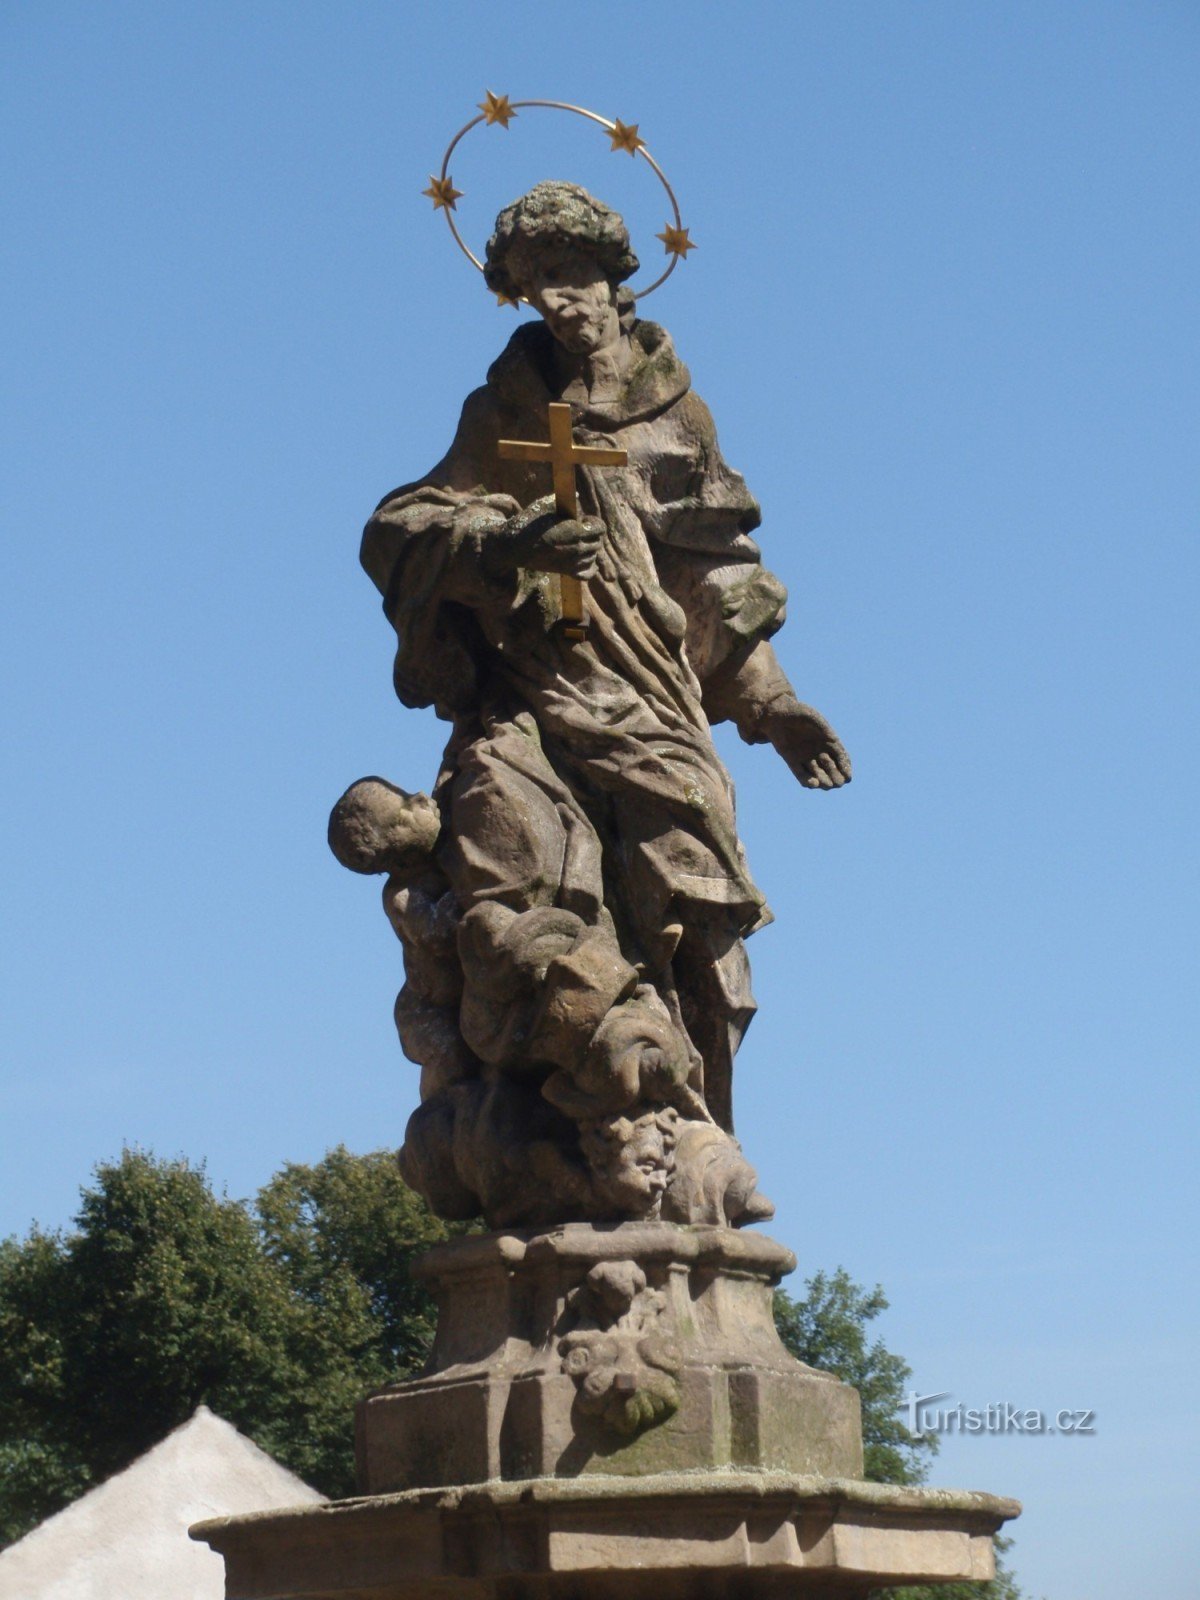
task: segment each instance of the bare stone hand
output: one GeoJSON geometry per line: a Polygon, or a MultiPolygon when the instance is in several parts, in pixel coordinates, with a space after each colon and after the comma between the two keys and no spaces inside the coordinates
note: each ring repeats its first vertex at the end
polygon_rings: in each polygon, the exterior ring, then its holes
{"type": "Polygon", "coordinates": [[[552,497],[545,497],[510,519],[489,543],[489,552],[498,563],[510,569],[518,567],[568,575],[584,581],[594,576],[604,531],[604,524],[593,518],[567,518],[556,512],[552,497]]]}
{"type": "Polygon", "coordinates": [[[851,781],[852,769],[849,755],[829,724],[818,712],[789,695],[773,703],[762,720],[761,730],[780,754],[803,786],[812,789],[835,789],[851,781]]]}

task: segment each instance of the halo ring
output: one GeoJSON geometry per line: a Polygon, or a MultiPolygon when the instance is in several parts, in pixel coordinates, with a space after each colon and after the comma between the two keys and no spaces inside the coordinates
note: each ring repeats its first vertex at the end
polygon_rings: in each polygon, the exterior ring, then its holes
{"type": "MultiPolygon", "coordinates": [[[[613,135],[618,126],[614,121],[586,108],[569,103],[543,99],[530,99],[507,102],[512,113],[524,108],[543,108],[569,112],[586,118],[613,135]]],[[[683,231],[681,214],[675,194],[665,174],[644,143],[639,141],[634,154],[644,158],[658,179],[665,191],[672,209],[674,229],[683,231]]],[[[445,152],[439,174],[439,181],[444,184],[449,183],[449,163],[455,150],[466,134],[489,119],[485,112],[481,111],[453,136],[445,152]]],[[[485,266],[464,241],[454,221],[452,203],[441,206],[454,242],[481,274],[485,266]]],[[[641,300],[656,290],[669,278],[681,258],[679,253],[672,251],[669,264],[659,277],[643,289],[633,292],[633,299],[641,300]]]]}

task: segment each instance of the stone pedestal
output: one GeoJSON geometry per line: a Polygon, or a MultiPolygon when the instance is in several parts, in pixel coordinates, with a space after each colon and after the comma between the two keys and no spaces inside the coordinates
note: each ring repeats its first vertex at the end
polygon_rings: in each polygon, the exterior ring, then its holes
{"type": "Polygon", "coordinates": [[[772,1316],[772,1289],[796,1264],[791,1252],[761,1235],[711,1227],[629,1222],[604,1229],[577,1223],[543,1233],[496,1234],[461,1240],[431,1251],[419,1268],[438,1301],[438,1333],[428,1375],[371,1396],[359,1409],[358,1426],[359,1488],[369,1494],[485,1481],[734,1468],[853,1478],[862,1475],[860,1405],[854,1389],[793,1359],[780,1342],[772,1316]]]}
{"type": "Polygon", "coordinates": [[[862,1597],[883,1584],[984,1581],[993,1575],[992,1535],[1020,1506],[988,1495],[907,1489],[841,1480],[719,1472],[630,1478],[594,1476],[421,1491],[199,1523],[191,1532],[225,1556],[228,1600],[781,1600],[785,1597],[862,1597]]]}
{"type": "Polygon", "coordinates": [[[426,1374],[368,1397],[358,1411],[360,1498],[314,1508],[205,1522],[191,1530],[226,1558],[228,1600],[628,1600],[861,1595],[884,1584],[987,1580],[993,1573],[992,1534],[1020,1507],[988,1495],[884,1486],[863,1482],[859,1402],[855,1390],[794,1360],[780,1343],[772,1315],[773,1287],[795,1264],[790,1252],[761,1235],[713,1227],[630,1223],[468,1237],[430,1252],[419,1269],[439,1300],[438,1339],[426,1374]]]}

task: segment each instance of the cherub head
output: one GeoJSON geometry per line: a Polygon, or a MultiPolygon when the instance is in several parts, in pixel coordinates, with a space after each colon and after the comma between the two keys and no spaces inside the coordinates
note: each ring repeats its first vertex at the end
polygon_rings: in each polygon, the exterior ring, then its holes
{"type": "Polygon", "coordinates": [[[616,1213],[642,1217],[656,1214],[673,1173],[678,1117],[673,1107],[642,1108],[639,1114],[606,1118],[581,1128],[581,1148],[590,1168],[599,1196],[614,1207],[616,1213]]]}
{"type": "Polygon", "coordinates": [[[427,793],[409,793],[380,778],[371,776],[352,784],[330,812],[328,840],[336,859],[351,870],[366,874],[387,873],[403,877],[418,872],[428,865],[442,826],[437,804],[427,793]]]}
{"type": "Polygon", "coordinates": [[[612,343],[620,335],[620,315],[629,297],[619,295],[618,287],[637,270],[639,264],[622,217],[578,185],[560,181],[543,182],[501,211],[486,249],[485,280],[494,291],[517,298],[523,295],[542,315],[556,340],[573,354],[589,354],[612,343]]]}

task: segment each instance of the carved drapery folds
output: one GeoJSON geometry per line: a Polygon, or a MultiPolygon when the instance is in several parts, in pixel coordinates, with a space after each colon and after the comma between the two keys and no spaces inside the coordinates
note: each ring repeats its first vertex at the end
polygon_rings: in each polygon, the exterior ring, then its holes
{"type": "Polygon", "coordinates": [[[408,794],[378,779],[354,785],[334,810],[330,842],[347,866],[388,874],[384,906],[404,949],[407,980],[395,1008],[402,1048],[421,1068],[421,1103],[409,1123],[400,1163],[407,1179],[447,1218],[482,1216],[494,1227],[648,1219],[740,1225],[772,1214],[732,1133],[732,1061],[755,1010],[743,940],[771,918],[738,839],[732,783],[714,747],[709,720],[732,719],[748,742],[772,742],[804,786],[834,788],[849,779],[849,761],[826,722],[797,701],[768,641],[784,620],[786,590],[763,566],[754,538],[760,507],[721,455],[712,419],[664,330],[631,314],[604,243],[624,223],[574,184],[542,185],[505,213],[512,224],[489,244],[531,277],[523,293],[544,319],[521,325],[464,408],[450,451],[425,477],[386,496],[365,528],[361,556],[397,635],[394,688],[406,706],[431,707],[453,727],[432,797],[408,794]],[[570,407],[569,493],[550,498],[542,440],[570,407]],[[561,628],[561,582],[586,589],[586,626],[561,628]]]}
{"type": "Polygon", "coordinates": [[[713,1123],[696,1084],[696,1052],[676,1013],[623,955],[610,917],[597,905],[593,923],[557,905],[519,911],[485,898],[464,913],[437,861],[441,831],[428,825],[439,812],[427,795],[409,795],[379,778],[354,784],[334,809],[330,835],[339,858],[361,871],[386,871],[384,909],[403,948],[406,976],[394,1013],[404,1052],[421,1067],[421,1105],[411,1118],[400,1163],[406,1178],[447,1218],[482,1216],[498,1228],[568,1220],[666,1219],[724,1224],[770,1215],[736,1141],[713,1123]]]}

